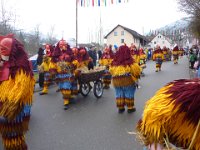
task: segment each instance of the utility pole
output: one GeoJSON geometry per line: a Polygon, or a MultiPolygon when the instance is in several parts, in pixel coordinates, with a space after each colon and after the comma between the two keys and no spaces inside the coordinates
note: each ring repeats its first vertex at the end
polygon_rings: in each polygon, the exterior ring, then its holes
{"type": "Polygon", "coordinates": [[[76,0],[76,48],[78,45],[78,0],[76,0]]]}

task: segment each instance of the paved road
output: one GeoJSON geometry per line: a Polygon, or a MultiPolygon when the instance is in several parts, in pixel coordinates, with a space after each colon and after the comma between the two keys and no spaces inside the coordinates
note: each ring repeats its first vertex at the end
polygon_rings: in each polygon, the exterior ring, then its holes
{"type": "MultiPolygon", "coordinates": [[[[148,62],[147,67],[144,72],[145,72],[146,76],[141,78],[139,83],[141,87],[137,91],[135,97],[137,111],[132,114],[125,113],[123,114],[118,114],[115,104],[114,89],[105,90],[102,98],[97,100],[92,93],[87,98],[83,98],[80,94],[76,99],[76,103],[71,105],[70,109],[66,111],[63,110],[61,94],[55,92],[56,88],[51,88],[48,95],[40,96],[35,92],[35,101],[32,110],[32,114],[30,124],[30,130],[27,134],[27,142],[29,146],[29,150],[142,150],[142,146],[136,139],[134,135],[127,134],[130,132],[134,132],[136,124],[142,114],[145,101],[149,99],[157,90],[168,82],[176,79],[185,78],[189,78],[188,59],[185,57],[180,60],[178,65],[175,65],[171,62],[164,62],[162,71],[157,73],[155,71],[155,65],[153,61],[148,62]]],[[[0,149],[2,149],[2,145],[0,145],[0,149]]]]}

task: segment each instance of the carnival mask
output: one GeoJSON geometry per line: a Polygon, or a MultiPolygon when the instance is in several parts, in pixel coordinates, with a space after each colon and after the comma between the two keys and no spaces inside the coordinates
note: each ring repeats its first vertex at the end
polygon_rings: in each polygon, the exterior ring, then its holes
{"type": "Polygon", "coordinates": [[[50,45],[46,44],[48,45],[45,45],[45,50],[47,55],[49,55],[51,51],[50,49],[50,45]]]}
{"type": "Polygon", "coordinates": [[[9,59],[9,58],[11,51],[13,41],[12,38],[6,38],[8,37],[0,39],[0,66],[2,66],[4,61],[8,61],[9,59]]]}
{"type": "Polygon", "coordinates": [[[61,40],[60,42],[59,40],[59,48],[62,50],[66,50],[67,48],[67,44],[65,40],[61,40]]]}

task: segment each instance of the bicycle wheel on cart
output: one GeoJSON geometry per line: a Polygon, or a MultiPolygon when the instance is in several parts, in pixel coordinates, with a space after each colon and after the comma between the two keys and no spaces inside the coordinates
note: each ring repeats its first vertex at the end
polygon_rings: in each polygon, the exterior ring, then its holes
{"type": "Polygon", "coordinates": [[[101,80],[96,80],[98,81],[95,81],[93,89],[94,94],[96,97],[97,98],[101,98],[103,94],[103,84],[101,80]]]}
{"type": "Polygon", "coordinates": [[[84,84],[80,84],[80,91],[81,95],[85,97],[90,93],[91,89],[91,85],[88,83],[82,83],[84,84]]]}

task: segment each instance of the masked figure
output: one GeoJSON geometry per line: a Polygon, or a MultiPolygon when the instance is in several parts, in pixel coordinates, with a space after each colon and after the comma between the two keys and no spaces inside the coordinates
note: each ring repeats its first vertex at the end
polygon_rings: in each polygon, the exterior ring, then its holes
{"type": "Polygon", "coordinates": [[[118,110],[119,113],[123,113],[125,110],[125,106],[127,106],[128,110],[127,109],[128,113],[131,113],[135,111],[136,109],[134,104],[135,100],[134,101],[134,96],[136,89],[136,83],[139,77],[140,77],[141,69],[137,62],[136,64],[131,56],[130,49],[126,46],[120,46],[118,51],[116,53],[113,60],[109,70],[112,76],[113,85],[115,89],[116,103],[118,110]]]}
{"type": "Polygon", "coordinates": [[[28,126],[30,117],[32,101],[35,81],[33,77],[32,69],[27,55],[21,42],[15,39],[13,35],[9,35],[7,36],[0,36],[0,134],[1,132],[4,148],[6,150],[28,150],[27,145],[25,141],[25,134],[28,129],[28,126]]]}
{"type": "Polygon", "coordinates": [[[156,63],[156,72],[161,71],[161,68],[163,60],[164,60],[164,56],[162,50],[161,50],[159,45],[157,45],[154,52],[153,53],[153,61],[157,62],[156,63]]]}
{"type": "Polygon", "coordinates": [[[44,80],[43,89],[41,93],[39,94],[42,95],[47,94],[48,92],[48,87],[52,80],[52,77],[50,73],[50,65],[52,53],[53,49],[51,45],[47,44],[45,46],[45,55],[43,57],[43,63],[39,66],[39,70],[44,73],[44,80]]]}
{"type": "Polygon", "coordinates": [[[200,136],[199,132],[200,122],[200,79],[180,79],[169,83],[163,87],[159,89],[156,93],[151,99],[146,102],[143,113],[142,117],[138,123],[137,127],[139,134],[145,145],[149,147],[152,150],[159,150],[160,147],[162,150],[166,149],[170,149],[170,143],[182,149],[195,150],[200,150],[200,136]]]}
{"type": "Polygon", "coordinates": [[[100,57],[99,64],[106,67],[105,73],[103,77],[104,88],[106,89],[110,88],[111,80],[112,77],[109,71],[109,66],[111,65],[114,55],[111,48],[107,47],[105,47],[104,51],[101,58],[100,57]]]}

